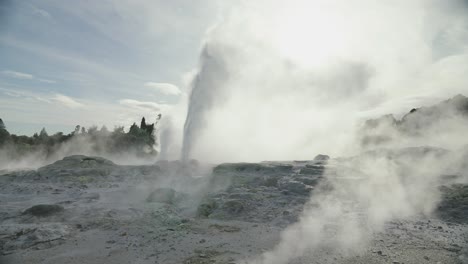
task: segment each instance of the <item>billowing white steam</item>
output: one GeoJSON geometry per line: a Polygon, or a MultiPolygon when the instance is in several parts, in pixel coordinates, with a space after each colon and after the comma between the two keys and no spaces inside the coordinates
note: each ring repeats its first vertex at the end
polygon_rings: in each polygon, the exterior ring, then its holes
{"type": "Polygon", "coordinates": [[[365,248],[373,234],[383,230],[384,224],[393,220],[402,220],[423,215],[428,216],[432,213],[440,198],[438,187],[444,179],[441,175],[451,172],[458,159],[456,155],[448,155],[445,150],[426,148],[415,148],[396,151],[383,151],[368,153],[341,163],[335,170],[327,171],[326,179],[318,189],[314,190],[310,202],[305,208],[299,222],[291,226],[283,232],[281,241],[274,249],[254,259],[245,262],[252,264],[285,264],[305,254],[312,256],[321,250],[325,250],[333,255],[339,254],[343,256],[358,253],[365,248]]]}
{"type": "MultiPolygon", "coordinates": [[[[202,56],[201,68],[193,84],[184,131],[182,159],[194,158],[212,161],[239,161],[308,159],[317,153],[328,153],[334,156],[359,153],[360,148],[355,145],[355,125],[364,119],[388,113],[404,113],[415,107],[434,103],[458,93],[467,94],[468,81],[462,73],[468,70],[468,50],[465,43],[468,38],[467,1],[385,1],[306,0],[276,1],[257,0],[245,2],[229,10],[219,23],[209,34],[202,56]]],[[[372,234],[381,230],[387,221],[431,214],[439,198],[436,185],[455,157],[441,158],[437,152],[421,153],[411,152],[396,159],[391,155],[371,153],[349,161],[348,165],[337,168],[336,172],[328,171],[326,183],[316,190],[300,221],[286,230],[276,249],[248,262],[267,264],[283,264],[305,253],[325,248],[339,251],[344,254],[354,252],[364,246],[372,234]]],[[[468,143],[461,135],[466,134],[466,126],[454,125],[456,137],[448,136],[441,126],[437,131],[437,137],[422,137],[418,141],[406,140],[386,147],[422,146],[437,138],[437,146],[453,149],[468,143]]]]}
{"type": "Polygon", "coordinates": [[[394,1],[385,3],[367,0],[352,2],[340,0],[322,1],[293,0],[289,2],[256,0],[231,5],[217,25],[209,32],[201,57],[200,68],[193,83],[184,130],[183,159],[192,158],[217,162],[257,160],[306,159],[319,152],[335,155],[352,154],[356,150],[351,143],[356,123],[364,119],[388,113],[404,113],[415,107],[436,102],[459,93],[466,93],[468,82],[463,74],[468,70],[468,53],[465,46],[467,34],[466,4],[462,1],[394,1]]]}
{"type": "Polygon", "coordinates": [[[225,84],[229,76],[225,59],[225,53],[227,52],[222,45],[220,46],[213,44],[207,44],[204,48],[201,55],[201,64],[199,73],[195,77],[189,100],[188,110],[184,127],[184,133],[182,149],[182,160],[185,161],[190,157],[194,142],[200,135],[201,130],[205,127],[207,121],[206,118],[207,112],[211,110],[213,106],[219,104],[222,99],[219,92],[225,84]]]}

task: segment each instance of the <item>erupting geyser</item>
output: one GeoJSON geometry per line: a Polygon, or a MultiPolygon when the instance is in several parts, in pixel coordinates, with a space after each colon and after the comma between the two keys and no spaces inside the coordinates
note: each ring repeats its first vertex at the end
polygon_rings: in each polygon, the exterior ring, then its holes
{"type": "Polygon", "coordinates": [[[200,69],[193,81],[192,86],[192,90],[189,98],[187,115],[184,127],[182,151],[181,158],[184,162],[191,158],[193,148],[195,143],[195,139],[199,134],[201,130],[204,126],[206,121],[205,115],[209,112],[218,98],[219,91],[229,76],[225,60],[223,56],[224,52],[223,47],[212,44],[206,44],[201,54],[201,64],[200,69]]]}

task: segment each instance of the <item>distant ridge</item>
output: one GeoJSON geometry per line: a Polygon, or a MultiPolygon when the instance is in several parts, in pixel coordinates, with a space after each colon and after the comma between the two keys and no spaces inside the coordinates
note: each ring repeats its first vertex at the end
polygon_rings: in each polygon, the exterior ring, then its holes
{"type": "Polygon", "coordinates": [[[366,120],[360,131],[361,138],[360,142],[362,146],[367,146],[383,144],[402,137],[407,136],[417,137],[421,136],[442,122],[456,118],[468,122],[468,98],[463,95],[459,94],[451,98],[431,106],[412,109],[399,120],[395,118],[392,114],[385,115],[375,119],[366,120]]]}

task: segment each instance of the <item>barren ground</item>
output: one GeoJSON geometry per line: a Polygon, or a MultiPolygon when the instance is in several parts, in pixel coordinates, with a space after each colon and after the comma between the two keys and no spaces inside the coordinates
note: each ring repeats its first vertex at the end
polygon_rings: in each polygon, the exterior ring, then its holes
{"type": "MultiPolygon", "coordinates": [[[[245,258],[257,255],[274,247],[280,239],[280,234],[287,226],[296,222],[313,189],[322,178],[323,168],[329,166],[319,161],[302,161],[275,163],[237,164],[226,164],[210,169],[202,170],[195,164],[183,166],[176,162],[163,162],[150,166],[119,166],[101,158],[73,156],[36,170],[9,172],[4,171],[0,178],[0,263],[157,263],[164,264],[241,263],[245,258]]],[[[387,223],[384,232],[375,233],[369,246],[360,252],[350,255],[326,249],[316,252],[310,252],[290,263],[468,263],[468,227],[467,222],[468,190],[466,186],[441,186],[445,196],[438,213],[429,218],[425,217],[387,223]]]]}

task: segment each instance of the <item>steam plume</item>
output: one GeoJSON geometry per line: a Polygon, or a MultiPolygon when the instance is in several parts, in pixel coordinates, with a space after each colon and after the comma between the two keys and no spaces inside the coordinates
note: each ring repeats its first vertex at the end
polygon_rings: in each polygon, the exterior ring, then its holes
{"type": "Polygon", "coordinates": [[[189,100],[188,110],[186,120],[184,126],[184,131],[182,151],[182,160],[187,161],[190,157],[196,138],[199,137],[201,130],[205,125],[207,112],[211,110],[214,104],[219,103],[219,91],[225,83],[229,75],[223,54],[225,51],[222,46],[212,45],[208,44],[204,48],[201,55],[201,65],[200,70],[193,81],[193,85],[189,100]]]}

